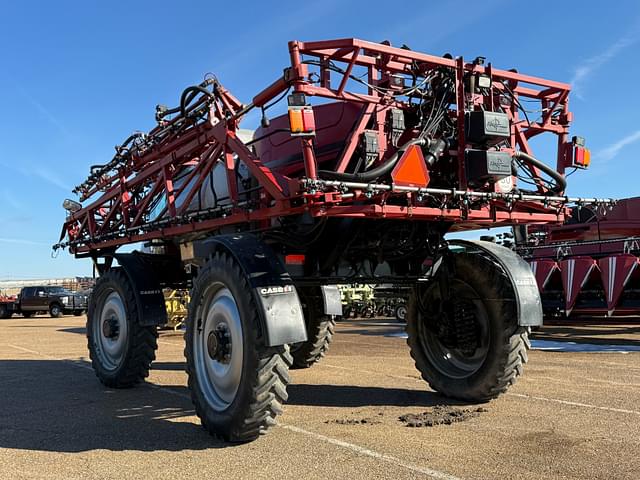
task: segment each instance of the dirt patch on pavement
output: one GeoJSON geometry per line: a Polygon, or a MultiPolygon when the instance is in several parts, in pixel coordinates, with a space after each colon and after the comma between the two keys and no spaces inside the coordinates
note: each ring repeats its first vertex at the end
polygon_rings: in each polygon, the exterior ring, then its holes
{"type": "Polygon", "coordinates": [[[328,424],[351,425],[369,425],[380,424],[381,421],[371,418],[363,418],[361,419],[338,419],[326,421],[324,422],[328,424]]]}
{"type": "Polygon", "coordinates": [[[485,408],[481,407],[473,409],[462,409],[445,405],[436,405],[429,411],[417,414],[407,414],[399,417],[400,421],[404,422],[409,427],[430,427],[438,425],[450,425],[454,423],[461,422],[479,416],[480,414],[489,411],[485,408]]]}
{"type": "Polygon", "coordinates": [[[355,418],[342,418],[338,419],[328,420],[323,423],[327,424],[350,425],[374,425],[382,423],[381,419],[384,415],[383,411],[376,414],[378,418],[371,417],[355,418]]]}

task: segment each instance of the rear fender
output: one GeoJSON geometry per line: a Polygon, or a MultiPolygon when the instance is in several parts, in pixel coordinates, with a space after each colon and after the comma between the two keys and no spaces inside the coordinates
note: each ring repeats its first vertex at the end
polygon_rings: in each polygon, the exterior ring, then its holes
{"type": "Polygon", "coordinates": [[[266,341],[268,347],[307,341],[307,336],[303,313],[299,298],[290,275],[271,248],[253,234],[231,234],[229,235],[217,235],[209,239],[193,242],[193,253],[195,258],[206,258],[221,250],[225,251],[232,255],[242,270],[250,285],[253,297],[259,308],[259,315],[266,341]]]}
{"type": "Polygon", "coordinates": [[[527,262],[511,250],[491,242],[470,240],[453,240],[448,242],[449,245],[463,247],[467,253],[477,253],[488,257],[502,268],[509,278],[515,297],[517,306],[518,326],[541,326],[543,322],[542,304],[539,291],[535,277],[527,262]]]}

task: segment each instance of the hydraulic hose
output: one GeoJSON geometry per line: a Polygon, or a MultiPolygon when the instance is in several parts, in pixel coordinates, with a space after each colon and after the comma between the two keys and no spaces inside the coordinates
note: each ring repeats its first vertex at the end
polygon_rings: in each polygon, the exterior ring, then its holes
{"type": "Polygon", "coordinates": [[[187,117],[187,107],[189,103],[193,100],[198,93],[201,93],[213,99],[213,93],[204,87],[199,85],[195,85],[186,88],[183,92],[181,96],[180,103],[180,111],[183,117],[187,117]]]}
{"type": "Polygon", "coordinates": [[[392,171],[404,151],[411,145],[423,145],[426,143],[426,139],[420,137],[409,141],[401,146],[398,150],[381,165],[373,169],[358,173],[341,173],[333,171],[319,170],[318,174],[321,178],[329,180],[349,181],[360,182],[370,182],[392,171]]]}
{"type": "Polygon", "coordinates": [[[554,169],[532,156],[522,151],[515,151],[514,158],[522,159],[542,171],[554,180],[556,185],[549,190],[558,195],[564,192],[566,188],[566,181],[564,177],[554,169]]]}

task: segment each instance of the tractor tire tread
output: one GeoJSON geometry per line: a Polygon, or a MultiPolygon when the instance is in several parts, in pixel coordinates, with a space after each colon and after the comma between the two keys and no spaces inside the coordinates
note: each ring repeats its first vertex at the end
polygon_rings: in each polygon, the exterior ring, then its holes
{"type": "Polygon", "coordinates": [[[156,327],[144,327],[139,325],[137,307],[133,290],[126,275],[116,267],[107,272],[98,279],[96,283],[95,292],[101,284],[110,281],[114,281],[122,286],[126,297],[121,300],[129,307],[127,314],[129,318],[134,319],[129,324],[131,344],[125,361],[126,365],[121,367],[122,371],[115,376],[106,376],[101,373],[98,356],[93,353],[91,334],[91,312],[94,306],[90,307],[87,316],[87,332],[89,353],[91,362],[97,377],[106,386],[112,388],[129,388],[141,382],[148,377],[151,364],[156,357],[158,333],[156,327]]]}
{"type": "Polygon", "coordinates": [[[254,375],[248,375],[249,391],[244,402],[228,421],[228,425],[223,429],[218,429],[215,417],[217,413],[196,393],[198,388],[192,348],[193,342],[191,332],[195,307],[198,298],[202,293],[197,279],[194,284],[187,330],[185,334],[185,345],[186,369],[191,398],[203,426],[212,436],[228,442],[247,442],[255,439],[276,423],[275,417],[282,413],[282,406],[288,398],[286,387],[290,381],[288,371],[293,361],[287,346],[265,347],[255,302],[245,275],[231,256],[224,252],[216,252],[207,262],[198,275],[199,278],[205,277],[213,268],[223,268],[237,281],[242,291],[246,293],[250,315],[248,322],[253,330],[244,333],[251,336],[252,353],[257,357],[257,369],[254,375]]]}

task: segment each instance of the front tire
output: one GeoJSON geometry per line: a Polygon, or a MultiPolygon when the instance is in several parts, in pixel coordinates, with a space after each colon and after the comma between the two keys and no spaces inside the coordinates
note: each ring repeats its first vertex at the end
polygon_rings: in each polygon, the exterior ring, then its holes
{"type": "Polygon", "coordinates": [[[148,376],[151,363],[155,358],[158,336],[156,327],[143,327],[139,325],[139,315],[132,285],[124,272],[119,268],[114,268],[99,277],[89,304],[87,315],[87,333],[89,353],[93,368],[98,378],[104,385],[114,388],[128,388],[140,382],[148,376]]]}
{"type": "Polygon", "coordinates": [[[302,304],[306,327],[308,340],[306,341],[291,345],[290,349],[293,360],[292,368],[297,369],[308,368],[322,359],[328,350],[335,331],[335,316],[324,314],[321,293],[319,289],[309,288],[299,288],[298,291],[302,304]]]}
{"type": "Polygon", "coordinates": [[[58,318],[62,317],[64,312],[62,307],[59,304],[55,303],[50,306],[49,311],[51,317],[54,318],[58,318]]]}
{"type": "Polygon", "coordinates": [[[454,255],[453,272],[448,282],[450,291],[449,299],[443,298],[437,279],[421,292],[414,291],[409,301],[407,313],[408,344],[416,366],[425,381],[435,390],[445,395],[466,401],[485,402],[497,397],[516,381],[527,361],[527,351],[530,347],[527,327],[522,327],[517,324],[516,302],[510,280],[498,266],[482,256],[463,253],[454,255]]]}
{"type": "Polygon", "coordinates": [[[265,345],[265,337],[258,314],[258,309],[245,275],[232,257],[219,251],[200,271],[195,281],[188,313],[185,336],[186,344],[185,352],[188,383],[195,408],[204,428],[211,434],[233,442],[252,441],[274,424],[276,416],[282,412],[282,406],[288,397],[286,389],[289,382],[289,368],[292,361],[287,346],[269,347],[265,345]]]}
{"type": "Polygon", "coordinates": [[[12,313],[6,305],[2,304],[0,304],[0,319],[7,319],[11,318],[12,314],[12,313]]]}

